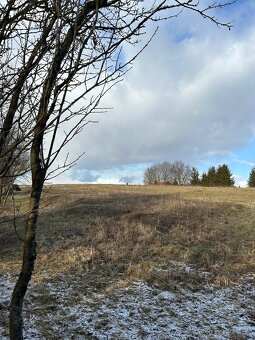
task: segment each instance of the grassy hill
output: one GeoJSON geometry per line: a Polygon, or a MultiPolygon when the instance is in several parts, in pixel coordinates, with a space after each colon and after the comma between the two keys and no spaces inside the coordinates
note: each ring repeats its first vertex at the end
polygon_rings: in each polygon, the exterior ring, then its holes
{"type": "MultiPolygon", "coordinates": [[[[75,185],[55,185],[44,189],[38,228],[38,255],[32,282],[26,296],[24,310],[25,323],[24,328],[26,340],[57,339],[183,339],[197,337],[201,339],[254,339],[255,334],[254,295],[255,247],[255,189],[153,186],[75,185]]],[[[13,206],[11,199],[1,213],[0,236],[0,336],[2,340],[8,339],[8,306],[13,286],[20,269],[22,253],[22,243],[16,236],[13,223],[13,206]]],[[[23,187],[21,192],[15,195],[16,225],[17,233],[22,236],[24,217],[27,212],[29,188],[23,187]]]]}
{"type": "MultiPolygon", "coordinates": [[[[168,267],[169,261],[180,261],[188,263],[198,269],[210,272],[212,281],[219,285],[226,285],[233,281],[238,281],[242,275],[255,271],[255,190],[251,189],[157,186],[78,185],[55,185],[45,188],[41,208],[38,230],[38,258],[36,263],[35,280],[42,278],[45,272],[54,277],[64,272],[87,273],[89,281],[95,274],[94,284],[106,284],[108,279],[123,280],[143,279],[152,283],[173,284],[171,278],[178,281],[187,279],[170,272],[158,278],[154,269],[168,267]]],[[[0,255],[1,259],[0,270],[18,274],[20,265],[22,243],[17,239],[12,222],[1,224],[0,233],[0,255]]],[[[28,188],[24,187],[15,197],[17,232],[22,235],[24,215],[27,210],[28,188]]],[[[7,220],[12,216],[11,201],[10,206],[2,215],[1,220],[7,220]]]]}

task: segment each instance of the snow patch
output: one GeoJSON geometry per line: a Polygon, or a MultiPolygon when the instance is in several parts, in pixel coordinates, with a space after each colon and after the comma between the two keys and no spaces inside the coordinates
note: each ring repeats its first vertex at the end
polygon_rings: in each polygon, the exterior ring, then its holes
{"type": "MultiPolygon", "coordinates": [[[[162,291],[151,287],[142,282],[136,282],[127,288],[117,289],[103,293],[91,293],[75,290],[75,286],[69,284],[63,279],[57,283],[47,280],[41,286],[32,285],[27,298],[24,310],[25,322],[24,334],[26,340],[49,339],[51,334],[62,339],[97,339],[101,340],[112,339],[190,339],[197,338],[202,340],[211,338],[219,340],[228,338],[233,334],[241,336],[245,339],[255,339],[255,314],[254,310],[255,286],[250,282],[221,289],[212,288],[194,292],[183,289],[177,292],[162,291]],[[48,298],[47,302],[40,301],[40,294],[45,294],[48,298]],[[75,297],[73,303],[71,297],[75,297]]],[[[13,286],[8,276],[0,276],[0,287],[1,291],[0,302],[0,320],[6,319],[8,315],[8,306],[13,286]]],[[[0,323],[0,339],[8,339],[8,333],[6,323],[0,323]]]]}

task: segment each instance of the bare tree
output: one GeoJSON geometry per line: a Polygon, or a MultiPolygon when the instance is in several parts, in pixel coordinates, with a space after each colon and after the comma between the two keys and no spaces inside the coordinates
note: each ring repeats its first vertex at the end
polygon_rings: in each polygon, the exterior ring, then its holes
{"type": "Polygon", "coordinates": [[[172,164],[172,171],[174,180],[174,184],[175,183],[179,185],[185,185],[189,184],[191,176],[191,167],[183,162],[181,161],[177,161],[172,164]]]}
{"type": "Polygon", "coordinates": [[[154,164],[146,169],[144,173],[144,184],[165,184],[186,185],[190,183],[191,175],[192,171],[190,166],[181,161],[176,161],[172,163],[168,162],[169,161],[165,161],[161,163],[154,164]]]}
{"type": "MultiPolygon", "coordinates": [[[[221,23],[210,12],[227,4],[213,4],[203,9],[198,1],[160,0],[151,1],[133,0],[128,1],[112,0],[50,0],[25,1],[21,0],[11,0],[0,3],[0,44],[1,66],[0,84],[1,102],[0,160],[4,158],[19,146],[24,150],[30,148],[30,165],[32,181],[28,215],[25,224],[22,268],[13,292],[10,310],[10,339],[23,339],[23,326],[22,311],[24,297],[33,272],[36,255],[36,228],[42,190],[45,180],[72,165],[67,162],[53,171],[51,170],[64,146],[89,123],[88,116],[100,110],[99,104],[104,94],[123,77],[138,54],[126,61],[121,49],[127,44],[136,45],[141,35],[145,33],[145,24],[150,20],[155,21],[175,17],[183,10],[191,10],[212,21],[219,26],[231,27],[231,23],[221,23]],[[18,128],[17,133],[19,137],[14,144],[7,147],[13,125],[18,128]]],[[[2,171],[2,176],[7,173],[6,169],[2,171]]],[[[140,47],[140,53],[146,45],[140,47]]]]}
{"type": "Polygon", "coordinates": [[[172,164],[170,162],[166,161],[165,161],[159,165],[160,177],[160,181],[163,183],[168,184],[172,184],[174,180],[173,175],[172,168],[172,164]]]}
{"type": "Polygon", "coordinates": [[[24,148],[22,143],[19,142],[21,138],[18,134],[16,129],[12,128],[11,132],[10,132],[6,141],[5,148],[2,153],[2,157],[0,159],[0,206],[4,206],[10,193],[13,191],[14,183],[17,178],[21,176],[24,177],[30,169],[29,162],[29,155],[28,150],[24,148]]]}
{"type": "Polygon", "coordinates": [[[160,165],[158,164],[153,164],[153,165],[147,168],[144,173],[144,184],[159,184],[161,180],[160,175],[160,165]]]}

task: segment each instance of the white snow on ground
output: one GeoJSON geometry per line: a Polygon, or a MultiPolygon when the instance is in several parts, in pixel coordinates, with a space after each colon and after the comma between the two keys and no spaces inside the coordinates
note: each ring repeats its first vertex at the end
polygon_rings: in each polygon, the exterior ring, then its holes
{"type": "MultiPolygon", "coordinates": [[[[32,286],[28,295],[25,310],[25,339],[32,340],[52,339],[51,335],[45,335],[45,328],[48,328],[48,334],[54,334],[54,339],[98,339],[102,340],[111,339],[188,339],[255,339],[255,286],[250,282],[221,289],[207,286],[204,290],[195,292],[183,289],[177,292],[169,292],[150,287],[142,282],[136,282],[126,288],[114,289],[103,294],[79,292],[75,291],[74,286],[70,286],[63,280],[57,283],[53,283],[48,280],[44,285],[43,289],[50,297],[44,304],[38,300],[42,291],[42,287],[32,286]],[[43,328],[44,335],[41,333],[43,328]]],[[[8,276],[0,276],[0,320],[7,317],[12,285],[8,276]]],[[[8,332],[0,322],[0,339],[7,339],[8,332]]]]}

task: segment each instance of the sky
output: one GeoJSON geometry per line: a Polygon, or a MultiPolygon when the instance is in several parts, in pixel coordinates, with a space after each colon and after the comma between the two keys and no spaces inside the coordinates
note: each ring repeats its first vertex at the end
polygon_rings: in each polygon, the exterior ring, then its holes
{"type": "MultiPolygon", "coordinates": [[[[177,18],[162,22],[156,35],[150,44],[135,61],[132,68],[125,76],[122,82],[113,88],[104,98],[100,106],[112,108],[106,112],[97,115],[98,122],[87,125],[65,150],[63,156],[69,152],[73,159],[85,152],[75,166],[53,180],[57,183],[122,183],[139,184],[143,183],[143,173],[146,168],[156,162],[181,160],[197,168],[201,174],[213,165],[228,164],[238,186],[245,186],[251,169],[255,163],[255,0],[238,0],[234,5],[223,8],[215,13],[222,21],[233,21],[234,29],[219,28],[214,24],[186,10],[177,18]]],[[[126,59],[134,53],[134,48],[130,46],[124,49],[126,59]]],[[[148,36],[156,28],[152,24],[147,27],[148,36]]],[[[208,0],[202,0],[201,3],[208,3],[208,0]]]]}

